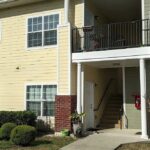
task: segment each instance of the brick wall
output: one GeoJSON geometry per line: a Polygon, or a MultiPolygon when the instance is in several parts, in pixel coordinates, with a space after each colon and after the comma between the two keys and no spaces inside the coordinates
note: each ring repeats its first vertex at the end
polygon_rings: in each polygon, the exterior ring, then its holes
{"type": "Polygon", "coordinates": [[[60,132],[63,129],[67,129],[71,130],[71,122],[70,118],[69,118],[71,114],[75,111],[76,107],[76,96],[56,96],[55,114],[55,130],[56,132],[60,132]]]}

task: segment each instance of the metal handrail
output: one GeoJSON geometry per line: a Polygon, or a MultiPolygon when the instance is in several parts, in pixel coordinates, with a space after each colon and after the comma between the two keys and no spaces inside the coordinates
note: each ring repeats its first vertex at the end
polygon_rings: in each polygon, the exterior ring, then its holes
{"type": "Polygon", "coordinates": [[[115,49],[129,48],[145,46],[150,46],[150,19],[146,19],[142,20],[138,20],[125,22],[119,22],[107,24],[101,24],[97,26],[87,26],[80,28],[73,28],[72,32],[73,37],[72,39],[73,53],[77,52],[94,51],[106,50],[115,49]],[[143,38],[145,39],[143,42],[143,38]]]}
{"type": "Polygon", "coordinates": [[[120,112],[119,121],[120,119],[120,129],[122,129],[122,116],[124,111],[123,110],[123,105],[121,105],[120,112]]]}
{"type": "Polygon", "coordinates": [[[107,92],[111,85],[113,80],[115,79],[111,78],[108,83],[104,92],[101,98],[100,99],[98,106],[95,110],[94,108],[94,111],[98,111],[99,110],[102,103],[107,93],[107,92]]]}

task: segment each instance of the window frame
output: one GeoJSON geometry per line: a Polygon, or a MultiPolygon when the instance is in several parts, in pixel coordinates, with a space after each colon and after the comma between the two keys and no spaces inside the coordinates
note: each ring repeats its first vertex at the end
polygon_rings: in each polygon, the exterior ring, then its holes
{"type": "MultiPolygon", "coordinates": [[[[46,102],[50,102],[52,101],[47,101],[43,99],[43,91],[42,93],[43,89],[43,86],[53,85],[56,86],[56,95],[58,95],[58,84],[54,82],[55,83],[33,83],[29,84],[31,83],[25,84],[25,88],[24,97],[25,110],[27,110],[27,102],[40,102],[41,104],[41,110],[40,108],[41,114],[37,117],[43,117],[41,118],[45,117],[47,117],[43,115],[43,103],[46,102]],[[41,97],[40,101],[36,100],[35,101],[31,100],[27,100],[27,87],[30,86],[41,86],[41,97]]],[[[56,115],[52,116],[48,116],[54,118],[55,116],[56,115]]]]}
{"type": "Polygon", "coordinates": [[[42,49],[53,48],[57,48],[58,46],[58,26],[62,25],[61,24],[61,12],[57,11],[58,12],[43,12],[42,14],[38,14],[40,13],[30,16],[29,15],[26,19],[26,35],[25,33],[26,37],[25,46],[27,50],[33,50],[42,49]],[[57,44],[53,45],[45,45],[44,47],[44,37],[43,39],[44,35],[44,30],[45,32],[44,27],[44,18],[45,16],[49,16],[51,15],[58,15],[59,17],[59,24],[58,24],[56,29],[57,33],[57,44]],[[28,32],[29,34],[28,29],[28,21],[29,19],[38,18],[38,17],[42,17],[42,46],[30,47],[28,47],[28,32]]]}

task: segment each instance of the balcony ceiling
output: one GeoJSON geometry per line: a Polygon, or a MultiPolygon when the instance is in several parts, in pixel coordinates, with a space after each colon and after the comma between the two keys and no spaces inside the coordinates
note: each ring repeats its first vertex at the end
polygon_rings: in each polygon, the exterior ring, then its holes
{"type": "Polygon", "coordinates": [[[108,18],[109,20],[113,22],[122,21],[136,20],[141,18],[141,0],[93,0],[94,3],[97,8],[102,12],[104,16],[108,18]]]}

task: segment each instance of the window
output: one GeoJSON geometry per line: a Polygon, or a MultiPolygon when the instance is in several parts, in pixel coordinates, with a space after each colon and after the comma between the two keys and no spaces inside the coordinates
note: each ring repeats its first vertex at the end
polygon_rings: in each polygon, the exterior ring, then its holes
{"type": "Polygon", "coordinates": [[[54,116],[55,111],[54,107],[55,109],[55,96],[57,93],[57,86],[55,85],[28,85],[26,89],[26,96],[27,106],[27,110],[35,112],[36,115],[39,116],[54,116]]]}
{"type": "Polygon", "coordinates": [[[55,45],[57,44],[57,26],[59,23],[59,14],[53,14],[55,15],[50,15],[37,17],[31,18],[28,19],[28,46],[29,48],[34,47],[44,46],[55,45]]]}

